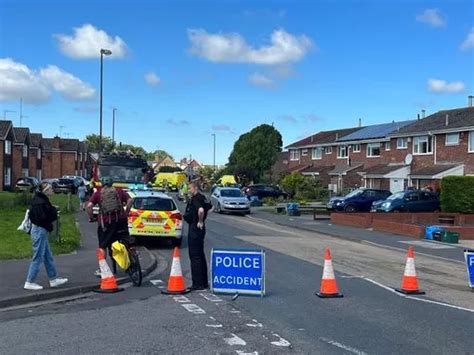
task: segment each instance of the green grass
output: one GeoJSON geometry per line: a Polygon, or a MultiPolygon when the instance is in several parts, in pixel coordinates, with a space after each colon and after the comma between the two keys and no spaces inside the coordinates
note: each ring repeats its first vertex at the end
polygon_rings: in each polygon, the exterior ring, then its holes
{"type": "MultiPolygon", "coordinates": [[[[31,241],[29,235],[16,229],[24,218],[25,211],[28,207],[29,194],[19,194],[4,192],[0,192],[0,259],[14,259],[29,258],[31,255],[31,241]]],[[[67,195],[52,195],[51,200],[51,204],[60,206],[61,210],[61,242],[57,242],[54,235],[50,237],[50,244],[54,255],[60,254],[69,253],[75,250],[79,246],[80,238],[80,234],[75,221],[74,213],[79,203],[77,196],[71,196],[71,211],[67,211],[67,195]]]]}

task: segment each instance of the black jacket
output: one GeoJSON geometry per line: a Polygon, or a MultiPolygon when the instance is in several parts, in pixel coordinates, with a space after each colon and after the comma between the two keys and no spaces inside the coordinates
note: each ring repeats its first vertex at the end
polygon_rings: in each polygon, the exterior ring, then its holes
{"type": "Polygon", "coordinates": [[[57,212],[56,207],[52,206],[47,196],[41,192],[36,192],[32,200],[29,216],[32,223],[45,229],[50,232],[54,229],[52,223],[57,220],[57,212]]]}

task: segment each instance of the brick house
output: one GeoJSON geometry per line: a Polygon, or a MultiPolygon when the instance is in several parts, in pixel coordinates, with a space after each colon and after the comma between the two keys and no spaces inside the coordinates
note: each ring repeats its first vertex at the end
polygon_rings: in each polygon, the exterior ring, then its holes
{"type": "Polygon", "coordinates": [[[418,120],[387,123],[362,127],[320,132],[287,146],[289,157],[286,172],[298,171],[305,175],[309,175],[319,179],[332,190],[340,192],[346,187],[352,188],[361,186],[388,189],[393,192],[402,190],[409,186],[420,188],[429,185],[437,190],[441,178],[450,175],[474,175],[474,108],[471,104],[467,107],[440,111],[418,120]]]}
{"type": "Polygon", "coordinates": [[[0,120],[0,191],[9,191],[12,189],[13,181],[13,161],[12,159],[13,143],[15,140],[13,129],[13,125],[11,121],[0,120]]]}
{"type": "Polygon", "coordinates": [[[86,178],[87,177],[88,167],[90,163],[89,160],[90,158],[88,149],[88,145],[84,142],[79,142],[79,151],[78,166],[77,171],[78,169],[78,175],[86,178]]]}
{"type": "Polygon", "coordinates": [[[30,176],[34,176],[41,180],[42,178],[42,160],[43,156],[42,145],[42,134],[38,133],[31,133],[30,135],[31,139],[31,143],[29,153],[29,170],[30,176]]]}
{"type": "Polygon", "coordinates": [[[29,152],[31,143],[31,139],[30,132],[29,128],[19,127],[13,127],[14,134],[15,138],[13,145],[12,160],[13,184],[21,177],[30,176],[29,167],[29,152]]]}
{"type": "MultiPolygon", "coordinates": [[[[57,136],[53,138],[43,138],[43,145],[44,156],[43,161],[43,178],[57,178],[66,175],[78,175],[81,164],[79,163],[80,153],[80,143],[78,139],[63,139],[57,136]]],[[[83,153],[83,159],[87,159],[87,153],[85,158],[83,153]]]]}

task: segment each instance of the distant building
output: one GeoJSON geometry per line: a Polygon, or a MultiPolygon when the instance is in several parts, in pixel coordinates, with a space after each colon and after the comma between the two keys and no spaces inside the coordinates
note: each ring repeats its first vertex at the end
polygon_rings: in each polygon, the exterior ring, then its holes
{"type": "Polygon", "coordinates": [[[15,139],[13,130],[13,126],[12,121],[0,120],[0,191],[10,191],[12,188],[12,182],[13,178],[12,174],[13,168],[13,161],[12,157],[13,143],[15,139]]]}

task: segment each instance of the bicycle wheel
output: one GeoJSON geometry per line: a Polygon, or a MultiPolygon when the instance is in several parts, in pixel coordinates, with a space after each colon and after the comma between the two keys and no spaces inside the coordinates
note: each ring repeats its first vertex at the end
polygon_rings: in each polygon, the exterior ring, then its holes
{"type": "Polygon", "coordinates": [[[126,272],[129,276],[134,286],[140,286],[142,282],[142,272],[140,263],[138,255],[135,249],[130,247],[126,246],[129,255],[130,261],[130,265],[126,272]]]}

